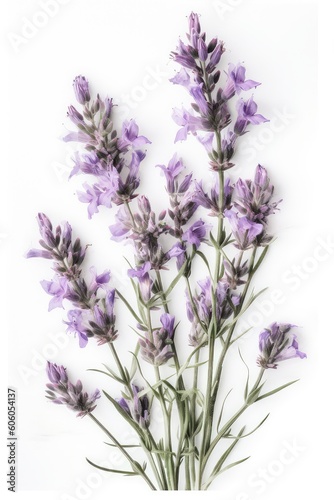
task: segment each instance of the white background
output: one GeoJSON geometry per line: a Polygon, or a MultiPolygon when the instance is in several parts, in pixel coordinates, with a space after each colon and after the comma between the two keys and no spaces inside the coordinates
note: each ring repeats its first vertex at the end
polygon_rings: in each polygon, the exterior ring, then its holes
{"type": "MultiPolygon", "coordinates": [[[[8,4],[3,23],[3,40],[7,74],[3,97],[5,108],[1,179],[3,208],[0,221],[5,327],[4,335],[8,338],[8,384],[16,388],[18,395],[18,498],[90,498],[99,500],[122,491],[145,495],[146,488],[141,481],[131,478],[97,476],[85,461],[85,455],[96,460],[111,458],[102,443],[104,438],[88,419],[77,419],[63,408],[48,405],[44,398],[44,357],[49,355],[56,362],[66,366],[92,390],[102,381],[100,377],[86,373],[86,368],[100,366],[109,354],[91,343],[83,352],[71,338],[64,348],[56,344],[63,338],[63,310],[47,312],[48,298],[39,285],[40,279],[52,279],[47,260],[24,260],[24,252],[37,245],[38,235],[35,219],[37,212],[44,211],[56,222],[68,219],[84,242],[94,243],[87,259],[101,271],[108,267],[118,271],[113,283],[124,286],[122,275],[124,248],[110,241],[107,226],[112,223],[112,215],[106,209],[88,222],[85,207],[74,195],[81,179],[66,181],[70,166],[71,148],[60,140],[69,124],[66,120],[66,105],[74,102],[71,82],[78,73],[86,75],[94,91],[111,96],[120,104],[116,121],[127,113],[140,124],[140,131],[152,141],[143,168],[145,179],[142,187],[160,209],[164,206],[157,185],[163,181],[154,165],[166,162],[177,150],[198,178],[205,176],[206,158],[195,138],[174,146],[173,141],[177,129],[170,117],[172,108],[190,102],[185,93],[168,82],[176,68],[169,58],[179,36],[184,36],[187,27],[186,16],[192,11],[199,12],[204,30],[224,39],[226,46],[225,63],[244,61],[250,78],[263,82],[256,92],[259,111],[272,121],[255,129],[244,139],[246,146],[238,155],[238,175],[250,175],[257,163],[267,166],[279,197],[285,199],[273,225],[277,238],[258,284],[270,287],[266,300],[274,290],[281,292],[282,304],[264,313],[259,329],[274,320],[298,323],[301,348],[308,353],[308,360],[291,361],[269,376],[281,383],[300,377],[300,382],[259,409],[258,419],[270,411],[271,415],[265,426],[243,444],[243,456],[252,455],[251,459],[215,483],[212,494],[223,500],[277,499],[321,495],[330,487],[331,474],[325,451],[331,448],[329,409],[332,383],[331,360],[332,334],[330,285],[334,269],[333,249],[323,250],[321,263],[315,256],[320,241],[333,241],[331,175],[332,165],[325,152],[332,140],[326,136],[326,121],[317,102],[317,1],[254,0],[158,2],[153,0],[97,1],[64,0],[53,16],[41,16],[43,2],[18,0],[8,4]],[[287,443],[298,443],[298,457],[267,481],[262,495],[250,480],[279,460],[287,443]],[[303,276],[291,281],[299,265],[303,276]],[[29,22],[45,25],[35,28],[27,28],[29,22]]],[[[126,427],[116,419],[114,424],[126,440],[126,427]]],[[[119,344],[125,355],[130,341],[120,338],[119,344]]],[[[8,467],[4,451],[1,482],[8,467]]],[[[327,45],[327,32],[324,24],[322,49],[327,45]]],[[[101,417],[112,418],[102,410],[101,417]]],[[[127,317],[121,323],[126,330],[127,317]]],[[[252,336],[255,345],[258,330],[252,336]]]]}

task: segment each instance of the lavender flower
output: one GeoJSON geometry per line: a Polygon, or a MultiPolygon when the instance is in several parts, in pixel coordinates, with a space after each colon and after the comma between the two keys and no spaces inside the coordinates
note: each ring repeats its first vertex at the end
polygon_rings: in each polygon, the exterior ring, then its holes
{"type": "Polygon", "coordinates": [[[267,173],[266,169],[259,164],[256,169],[254,181],[239,179],[235,186],[236,201],[235,201],[234,205],[240,213],[248,217],[249,219],[263,224],[267,222],[268,216],[276,212],[278,204],[282,201],[273,202],[272,199],[274,191],[274,186],[270,184],[270,180],[267,173]]]}
{"type": "Polygon", "coordinates": [[[231,290],[235,290],[237,287],[242,285],[247,282],[243,279],[249,270],[248,265],[248,260],[242,264],[240,263],[236,264],[234,257],[231,262],[224,260],[224,279],[228,284],[231,290]]]}
{"type": "Polygon", "coordinates": [[[92,412],[96,407],[95,401],[100,397],[100,391],[97,389],[90,397],[87,392],[84,392],[82,384],[79,379],[74,386],[68,379],[66,368],[57,365],[48,361],[47,366],[47,373],[50,383],[47,384],[47,398],[57,404],[64,404],[70,409],[76,412],[78,417],[82,417],[92,412]]]}
{"type": "Polygon", "coordinates": [[[153,282],[150,277],[149,272],[151,268],[151,263],[147,262],[135,270],[136,269],[132,269],[128,270],[128,275],[132,278],[137,278],[139,282],[139,286],[142,298],[146,303],[150,299],[153,282]]]}
{"type": "Polygon", "coordinates": [[[182,161],[178,156],[176,152],[169,162],[167,167],[164,165],[157,165],[157,167],[161,168],[165,176],[167,183],[167,193],[172,194],[178,192],[178,180],[179,174],[183,171],[185,167],[182,161]]]}
{"type": "Polygon", "coordinates": [[[71,120],[78,128],[78,132],[71,132],[64,137],[65,142],[74,141],[83,143],[85,148],[90,153],[76,154],[74,160],[75,164],[71,174],[85,173],[94,176],[96,181],[92,184],[84,183],[85,192],[79,192],[79,200],[88,204],[88,215],[90,219],[98,210],[98,206],[105,206],[109,208],[112,204],[121,205],[131,200],[136,196],[135,192],[139,185],[139,169],[141,162],[145,159],[145,154],[142,148],[151,141],[139,134],[139,129],[134,120],[124,122],[119,136],[113,126],[112,117],[113,101],[108,97],[103,101],[98,94],[95,100],[91,100],[87,83],[84,77],[76,77],[74,87],[76,96],[79,103],[83,105],[82,115],[74,106],[69,106],[68,115],[71,120]]]}
{"type": "Polygon", "coordinates": [[[215,182],[211,190],[210,195],[206,193],[203,188],[202,182],[196,182],[195,185],[196,191],[196,195],[195,199],[199,205],[210,210],[209,215],[211,216],[220,217],[225,210],[231,208],[231,204],[233,191],[233,187],[230,183],[230,179],[226,179],[224,187],[224,203],[223,210],[220,209],[219,204],[219,182],[216,176],[215,182]]]}
{"type": "Polygon", "coordinates": [[[144,389],[134,385],[133,386],[133,418],[142,428],[147,429],[150,424],[149,401],[148,397],[145,395],[139,397],[139,393],[144,389]]]}
{"type": "Polygon", "coordinates": [[[258,86],[261,83],[251,80],[245,80],[246,68],[240,64],[237,64],[235,67],[233,64],[229,64],[228,69],[228,78],[224,88],[223,93],[225,99],[229,99],[235,95],[235,93],[240,94],[241,91],[246,91],[253,88],[258,86]]]}
{"type": "Polygon", "coordinates": [[[257,244],[260,245],[265,246],[269,244],[272,238],[266,231],[268,218],[271,214],[274,214],[281,200],[277,201],[272,201],[274,191],[274,187],[270,184],[270,180],[267,173],[266,169],[259,164],[256,169],[254,181],[239,179],[235,186],[235,195],[234,207],[243,215],[253,222],[262,224],[263,230],[257,237],[257,244]]]}
{"type": "Polygon", "coordinates": [[[116,318],[114,313],[115,297],[115,289],[108,291],[104,299],[100,303],[95,305],[93,309],[93,319],[89,320],[90,329],[87,333],[89,337],[93,336],[98,340],[98,345],[102,345],[106,343],[110,343],[114,341],[117,337],[117,331],[115,325],[116,318]]]}
{"type": "Polygon", "coordinates": [[[291,329],[295,327],[295,325],[274,322],[260,334],[259,341],[259,348],[261,353],[258,359],[258,365],[264,368],[277,368],[279,362],[289,359],[298,357],[302,359],[306,357],[306,354],[300,351],[299,348],[296,335],[291,333],[291,329]]]}
{"type": "Polygon", "coordinates": [[[204,334],[208,330],[213,314],[213,295],[215,298],[215,309],[217,325],[217,331],[220,332],[225,320],[232,314],[233,310],[240,302],[240,297],[232,292],[228,283],[222,280],[217,283],[217,287],[215,291],[212,290],[212,280],[208,277],[203,280],[197,281],[201,291],[193,298],[194,305],[187,294],[187,314],[189,321],[193,324],[189,338],[190,345],[196,346],[200,344],[204,334]]]}
{"type": "Polygon", "coordinates": [[[52,281],[48,281],[44,280],[40,282],[43,288],[48,294],[53,296],[49,304],[48,310],[50,311],[58,307],[64,308],[62,303],[65,298],[67,298],[68,292],[68,281],[66,277],[59,277],[57,274],[52,281]]]}
{"type": "Polygon", "coordinates": [[[178,242],[169,250],[168,254],[169,258],[174,258],[175,256],[177,263],[177,269],[180,270],[187,258],[187,254],[186,250],[185,245],[186,244],[178,242]]]}
{"type": "Polygon", "coordinates": [[[80,348],[85,348],[88,342],[88,338],[87,334],[89,330],[87,326],[87,320],[86,318],[87,312],[80,309],[77,309],[68,311],[68,321],[63,321],[68,327],[66,331],[68,333],[74,333],[75,336],[78,335],[80,348]]]}
{"type": "Polygon", "coordinates": [[[125,121],[122,126],[122,130],[120,138],[118,140],[118,147],[120,151],[125,152],[130,150],[139,151],[144,145],[152,143],[147,138],[143,136],[139,136],[139,127],[133,119],[129,121],[125,121]]]}
{"type": "Polygon", "coordinates": [[[231,226],[233,235],[236,241],[235,244],[236,247],[242,250],[247,250],[256,243],[256,239],[259,234],[263,231],[263,225],[254,222],[250,220],[246,217],[240,217],[232,210],[226,210],[225,215],[229,221],[231,226]]]}
{"type": "Polygon", "coordinates": [[[246,103],[243,99],[240,99],[237,104],[238,117],[234,127],[235,134],[239,135],[243,135],[246,131],[247,127],[249,123],[256,125],[270,121],[264,117],[260,114],[256,114],[258,106],[254,101],[252,96],[246,103]]]}
{"type": "Polygon", "coordinates": [[[153,330],[152,332],[145,332],[145,339],[141,338],[139,341],[141,348],[141,354],[144,360],[151,364],[158,366],[166,363],[173,355],[172,345],[174,334],[174,327],[175,317],[167,313],[161,314],[160,320],[162,328],[153,330]]]}
{"type": "Polygon", "coordinates": [[[137,395],[144,389],[132,383],[132,396],[126,399],[124,398],[115,398],[120,407],[144,429],[148,428],[150,424],[149,401],[148,396],[144,395],[140,397],[137,395]]]}
{"type": "Polygon", "coordinates": [[[91,266],[90,270],[92,274],[92,278],[91,282],[89,286],[89,290],[94,294],[96,294],[99,289],[106,288],[106,285],[109,283],[111,275],[110,270],[106,270],[102,273],[98,275],[95,266],[91,266]]]}
{"type": "Polygon", "coordinates": [[[181,239],[191,245],[194,245],[197,250],[202,242],[205,241],[205,236],[206,238],[207,231],[210,226],[200,219],[199,221],[195,222],[188,230],[184,232],[181,239]]]}

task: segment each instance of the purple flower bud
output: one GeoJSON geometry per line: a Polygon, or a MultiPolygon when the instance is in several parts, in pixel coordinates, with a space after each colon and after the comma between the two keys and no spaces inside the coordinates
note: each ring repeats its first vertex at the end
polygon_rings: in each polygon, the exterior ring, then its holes
{"type": "Polygon", "coordinates": [[[52,383],[58,384],[60,382],[64,384],[66,384],[68,380],[67,374],[66,373],[66,369],[62,366],[58,366],[55,364],[48,361],[47,364],[47,374],[50,381],[52,383]]]}
{"type": "Polygon", "coordinates": [[[149,405],[149,401],[148,396],[144,395],[140,397],[137,395],[144,389],[132,384],[133,392],[133,407],[132,411],[134,420],[143,428],[146,429],[149,427],[150,423],[149,405]]]}
{"type": "Polygon", "coordinates": [[[131,412],[128,404],[125,398],[115,398],[116,401],[123,410],[130,416],[131,416],[131,412]]]}
{"type": "Polygon", "coordinates": [[[75,125],[80,125],[84,124],[84,117],[77,111],[75,107],[71,105],[72,106],[69,106],[67,115],[75,125]]]}
{"type": "Polygon", "coordinates": [[[218,43],[213,51],[210,56],[209,63],[207,66],[207,71],[208,73],[212,73],[215,69],[217,65],[218,65],[223,54],[225,50],[222,42],[221,42],[219,43],[218,43]]]}
{"type": "Polygon", "coordinates": [[[197,48],[199,56],[199,59],[203,62],[205,62],[208,56],[208,50],[203,38],[200,37],[198,40],[197,44],[197,48]]]}
{"type": "Polygon", "coordinates": [[[79,379],[75,385],[68,380],[65,367],[61,366],[60,367],[53,363],[47,362],[47,374],[50,381],[47,385],[46,397],[56,404],[61,404],[65,405],[70,409],[77,412],[77,416],[84,416],[93,411],[96,407],[95,401],[100,397],[100,392],[97,388],[90,397],[87,392],[84,392],[82,384],[79,379]]]}
{"type": "Polygon", "coordinates": [[[192,33],[190,32],[194,31],[198,34],[200,34],[201,28],[198,14],[192,12],[189,17],[188,22],[189,20],[189,33],[192,33]]]}
{"type": "Polygon", "coordinates": [[[79,103],[83,105],[89,102],[91,97],[90,96],[88,81],[83,76],[79,75],[74,80],[73,85],[76,98],[79,103]]]}

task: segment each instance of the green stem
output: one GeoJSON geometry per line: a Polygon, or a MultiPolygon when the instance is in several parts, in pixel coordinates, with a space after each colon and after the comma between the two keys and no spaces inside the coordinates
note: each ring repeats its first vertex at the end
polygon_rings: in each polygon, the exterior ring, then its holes
{"type": "MultiPolygon", "coordinates": [[[[204,468],[211,454],[215,447],[218,443],[224,436],[228,432],[231,427],[236,421],[244,412],[248,407],[252,405],[255,401],[248,402],[246,401],[241,407],[228,421],[219,432],[215,438],[212,442],[207,452],[203,464],[204,468]]],[[[262,368],[259,373],[258,377],[253,387],[250,392],[251,393],[257,390],[261,382],[265,370],[266,369],[262,368]]]]}
{"type": "MultiPolygon", "coordinates": [[[[202,479],[201,474],[204,457],[210,444],[212,431],[214,409],[215,401],[211,397],[213,385],[214,360],[215,346],[217,335],[216,300],[216,293],[218,282],[221,277],[221,250],[223,231],[224,186],[224,173],[222,169],[219,172],[219,213],[217,233],[217,243],[215,264],[214,279],[212,285],[212,315],[208,331],[208,345],[209,351],[208,360],[207,381],[205,399],[203,414],[203,436],[199,459],[199,469],[198,486],[200,486],[202,479]]],[[[215,131],[218,156],[220,163],[222,163],[221,134],[219,130],[215,131]]]]}
{"type": "Polygon", "coordinates": [[[89,413],[90,418],[94,421],[111,440],[117,447],[129,462],[131,465],[134,471],[141,475],[146,482],[152,490],[156,490],[155,486],[150,479],[139,465],[128,453],[122,446],[118,441],[108,430],[92,413],[89,413]]]}
{"type": "Polygon", "coordinates": [[[190,462],[191,478],[193,486],[195,488],[196,476],[196,468],[195,447],[196,443],[195,441],[196,419],[197,421],[196,408],[196,395],[195,391],[198,385],[198,379],[199,369],[198,365],[199,361],[200,351],[198,350],[195,355],[195,365],[193,375],[193,388],[194,392],[191,399],[191,407],[190,411],[191,419],[191,434],[190,445],[193,451],[190,457],[190,462]]]}
{"type": "MultiPolygon", "coordinates": [[[[160,469],[161,477],[160,476],[153,458],[152,455],[143,441],[142,442],[142,446],[150,462],[153,471],[161,489],[163,490],[167,490],[166,480],[161,462],[161,459],[159,455],[157,455],[157,459],[158,463],[160,469]]],[[[133,390],[131,384],[126,375],[116,350],[115,349],[113,343],[108,343],[119,371],[121,377],[131,396],[133,396],[133,390]]],[[[157,449],[157,446],[155,442],[151,433],[147,431],[150,440],[157,449]]]]}

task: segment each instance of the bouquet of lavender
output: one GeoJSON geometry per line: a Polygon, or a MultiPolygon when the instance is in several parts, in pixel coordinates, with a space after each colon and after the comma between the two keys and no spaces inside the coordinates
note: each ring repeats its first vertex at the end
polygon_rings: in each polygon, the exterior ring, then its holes
{"type": "Polygon", "coordinates": [[[92,96],[86,77],[79,76],[74,79],[75,96],[82,109],[70,106],[67,115],[77,128],[64,139],[83,144],[75,156],[72,174],[87,174],[92,181],[83,185],[85,191],[78,193],[79,200],[87,204],[90,219],[101,207],[118,207],[114,220],[109,229],[113,241],[132,243],[134,262],[127,262],[131,295],[127,296],[110,286],[111,271],[94,271],[90,282],[85,277],[85,256],[88,249],[73,234],[69,222],[54,227],[46,214],[38,214],[41,249],[30,250],[27,257],[41,257],[52,261],[55,275],[51,281],[42,281],[42,287],[51,297],[49,309],[62,307],[65,300],[71,304],[66,317],[67,332],[77,336],[81,349],[94,340],[101,346],[108,346],[112,359],[99,372],[121,385],[118,394],[102,391],[105,404],[110,404],[110,411],[119,413],[136,434],[138,446],[145,457],[140,459],[121,441],[112,425],[105,426],[97,417],[96,405],[102,395],[99,389],[89,396],[80,381],[73,383],[65,367],[48,362],[47,398],[59,405],[65,405],[82,417],[87,416],[107,434],[109,444],[118,448],[128,462],[127,470],[108,469],[89,461],[94,466],[117,474],[140,475],[152,490],[206,490],[221,473],[247,459],[238,456],[239,441],[256,430],[267,418],[262,419],[255,429],[248,429],[242,422],[243,414],[250,406],[295,382],[286,383],[271,390],[265,388],[264,374],[287,359],[306,356],[299,349],[293,324],[275,322],[264,328],[259,335],[259,352],[253,375],[248,368],[240,406],[227,418],[224,404],[231,388],[226,386],[226,359],[237,356],[235,363],[243,362],[242,353],[230,347],[249,331],[237,332],[238,321],[260,293],[251,289],[251,283],[266,256],[273,238],[268,231],[269,219],[276,211],[279,203],[265,168],[258,164],[253,179],[232,179],[225,172],[233,172],[233,156],[242,137],[251,127],[267,121],[258,111],[253,96],[242,99],[241,94],[257,87],[260,83],[245,77],[245,67],[240,64],[227,66],[222,85],[219,65],[225,49],[223,43],[215,37],[210,42],[201,28],[198,14],[189,15],[189,32],[170,57],[182,67],[170,81],[185,88],[191,97],[191,109],[175,109],[172,116],[179,127],[175,142],[194,136],[205,148],[213,178],[210,186],[206,173],[204,180],[195,180],[176,153],[167,165],[158,165],[165,177],[169,206],[159,214],[155,213],[148,198],[140,193],[140,166],[146,155],[145,147],[151,142],[140,134],[135,120],[125,121],[120,132],[113,127],[113,99],[92,96]],[[117,332],[117,311],[122,302],[133,321],[130,332],[117,332]],[[124,364],[117,349],[117,336],[127,335],[132,361],[124,364]],[[163,429],[160,433],[149,424],[159,406],[163,416],[163,429]],[[180,291],[189,328],[182,317],[175,317],[173,300],[180,301],[180,291]],[[197,281],[194,277],[196,266],[201,268],[202,278],[197,281]]]}

